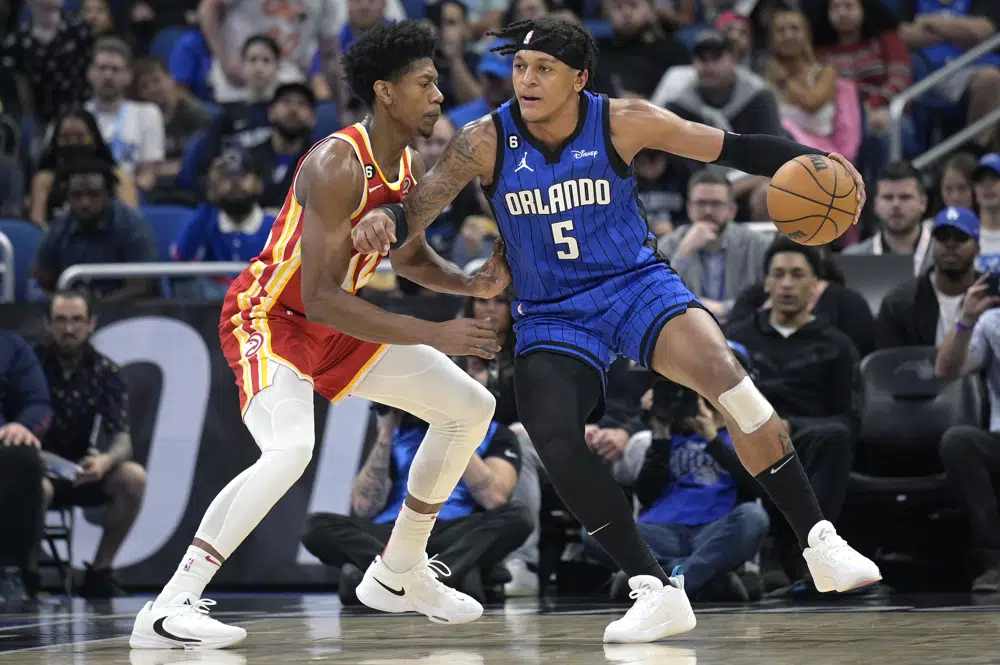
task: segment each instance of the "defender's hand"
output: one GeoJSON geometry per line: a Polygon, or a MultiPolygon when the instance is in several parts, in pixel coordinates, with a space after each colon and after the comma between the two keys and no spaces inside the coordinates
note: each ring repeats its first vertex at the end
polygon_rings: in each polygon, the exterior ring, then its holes
{"type": "Polygon", "coordinates": [[[859,220],[866,201],[866,192],[864,180],[861,175],[850,161],[842,155],[838,153],[830,153],[829,158],[838,162],[846,168],[854,181],[856,188],[857,211],[853,224],[857,224],[859,220]]]}
{"type": "Polygon", "coordinates": [[[505,246],[499,236],[494,243],[494,252],[473,277],[471,293],[473,297],[484,299],[492,299],[504,291],[511,282],[511,275],[505,257],[505,246]]]}
{"type": "Polygon", "coordinates": [[[352,230],[352,242],[355,250],[361,254],[379,254],[383,256],[388,254],[391,244],[396,241],[395,228],[395,223],[392,217],[379,207],[366,213],[352,230]]]}
{"type": "Polygon", "coordinates": [[[493,359],[500,350],[497,333],[491,320],[482,320],[470,318],[462,318],[435,324],[435,333],[429,344],[449,356],[476,356],[487,359],[493,359]]]}

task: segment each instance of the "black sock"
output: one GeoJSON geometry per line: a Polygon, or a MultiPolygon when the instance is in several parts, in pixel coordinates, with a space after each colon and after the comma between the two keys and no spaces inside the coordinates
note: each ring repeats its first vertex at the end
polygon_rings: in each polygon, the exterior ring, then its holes
{"type": "Polygon", "coordinates": [[[669,574],[663,570],[654,557],[648,545],[641,536],[630,512],[621,519],[614,520],[603,528],[594,527],[598,530],[592,536],[616,563],[630,578],[640,575],[648,575],[658,578],[666,587],[669,583],[669,574]]]}
{"type": "Polygon", "coordinates": [[[813,526],[824,519],[813,489],[796,454],[792,452],[779,460],[755,477],[792,527],[802,549],[808,548],[808,535],[813,526]]]}

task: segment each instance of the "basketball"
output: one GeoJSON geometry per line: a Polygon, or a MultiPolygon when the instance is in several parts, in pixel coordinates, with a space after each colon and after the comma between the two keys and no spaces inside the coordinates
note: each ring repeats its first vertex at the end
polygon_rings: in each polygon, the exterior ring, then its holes
{"type": "Polygon", "coordinates": [[[847,169],[840,163],[821,155],[799,156],[784,164],[771,180],[767,195],[767,207],[772,220],[779,232],[796,242],[805,245],[821,245],[829,243],[841,236],[853,223],[857,211],[856,185],[847,169]]]}

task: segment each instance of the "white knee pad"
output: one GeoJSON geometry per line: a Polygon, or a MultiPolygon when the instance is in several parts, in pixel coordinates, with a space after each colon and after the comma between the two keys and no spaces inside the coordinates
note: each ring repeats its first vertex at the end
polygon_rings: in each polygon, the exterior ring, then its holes
{"type": "Polygon", "coordinates": [[[766,423],[774,412],[773,408],[767,400],[759,391],[753,383],[749,376],[745,376],[737,385],[719,396],[719,402],[729,413],[744,433],[749,434],[753,433],[766,423]]]}

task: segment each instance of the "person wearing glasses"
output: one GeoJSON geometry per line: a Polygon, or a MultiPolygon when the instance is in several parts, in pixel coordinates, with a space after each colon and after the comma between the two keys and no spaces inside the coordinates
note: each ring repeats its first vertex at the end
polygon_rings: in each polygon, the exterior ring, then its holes
{"type": "Polygon", "coordinates": [[[727,317],[737,296],[744,287],[759,280],[759,271],[770,243],[769,238],[734,221],[738,207],[732,186],[724,174],[713,170],[704,170],[694,175],[688,184],[687,213],[691,223],[677,229],[659,241],[658,248],[688,287],[713,314],[723,320],[727,317]]]}

